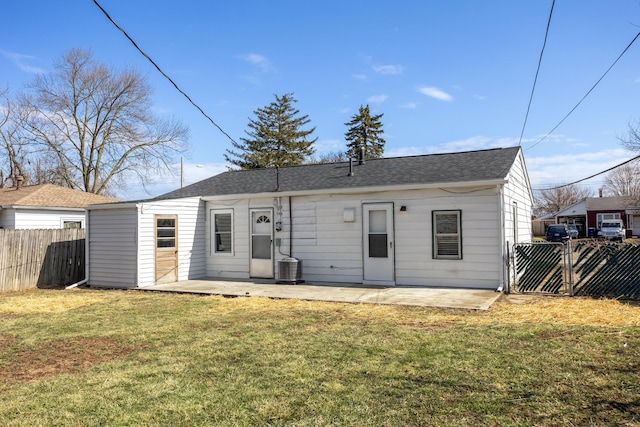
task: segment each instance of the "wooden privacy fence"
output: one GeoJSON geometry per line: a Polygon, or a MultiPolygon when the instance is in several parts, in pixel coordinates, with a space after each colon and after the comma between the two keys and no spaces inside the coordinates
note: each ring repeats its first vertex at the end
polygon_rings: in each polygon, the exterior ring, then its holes
{"type": "Polygon", "coordinates": [[[41,229],[39,230],[0,230],[0,292],[38,288],[54,288],[76,283],[84,278],[85,270],[85,229],[41,229]]]}
{"type": "Polygon", "coordinates": [[[510,287],[512,292],[527,293],[548,293],[600,297],[640,299],[640,246],[632,243],[617,243],[598,240],[579,240],[566,243],[535,243],[515,245],[513,255],[509,260],[516,280],[510,287]]]}

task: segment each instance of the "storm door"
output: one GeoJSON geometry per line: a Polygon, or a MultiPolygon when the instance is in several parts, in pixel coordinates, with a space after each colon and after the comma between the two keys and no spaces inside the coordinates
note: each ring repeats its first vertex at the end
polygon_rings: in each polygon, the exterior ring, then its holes
{"type": "Polygon", "coordinates": [[[393,207],[392,203],[363,204],[363,233],[364,265],[363,283],[367,284],[390,285],[395,285],[394,256],[393,207]]]}
{"type": "Polygon", "coordinates": [[[250,212],[250,221],[251,219],[250,230],[251,234],[250,239],[250,276],[258,278],[274,278],[273,245],[273,213],[272,209],[252,209],[250,212]]]}

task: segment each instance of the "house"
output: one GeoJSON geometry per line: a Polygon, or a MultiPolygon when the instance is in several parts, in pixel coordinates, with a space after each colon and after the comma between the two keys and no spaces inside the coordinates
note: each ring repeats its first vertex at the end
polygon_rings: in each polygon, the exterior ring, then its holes
{"type": "Polygon", "coordinates": [[[513,242],[531,242],[532,194],[522,152],[519,147],[488,150],[249,170],[229,171],[152,199],[88,207],[88,282],[91,286],[134,288],[180,280],[204,278],[235,279],[292,279],[278,269],[294,265],[306,282],[355,283],[390,286],[406,285],[496,289],[504,285],[506,277],[504,262],[513,242]]]}
{"type": "Polygon", "coordinates": [[[603,220],[614,219],[622,219],[625,225],[627,232],[627,237],[636,236],[640,235],[640,204],[632,199],[623,197],[596,197],[592,198],[584,198],[577,202],[561,210],[554,214],[557,223],[565,223],[576,224],[578,228],[580,237],[595,237],[603,220]]]}
{"type": "Polygon", "coordinates": [[[0,188],[0,228],[9,229],[44,229],[85,228],[85,207],[90,204],[115,202],[120,200],[112,198],[85,192],[51,184],[45,184],[25,186],[19,184],[15,187],[0,188]]]}

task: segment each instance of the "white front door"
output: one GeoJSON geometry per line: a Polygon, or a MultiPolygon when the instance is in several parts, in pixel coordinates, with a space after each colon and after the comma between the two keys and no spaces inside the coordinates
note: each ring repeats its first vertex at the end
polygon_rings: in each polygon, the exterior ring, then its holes
{"type": "Polygon", "coordinates": [[[394,248],[393,203],[363,204],[363,229],[364,267],[363,284],[385,285],[395,285],[394,256],[394,248]]]}
{"type": "Polygon", "coordinates": [[[261,278],[274,278],[273,245],[273,213],[272,209],[252,209],[250,212],[251,228],[250,245],[250,277],[261,278]]]}

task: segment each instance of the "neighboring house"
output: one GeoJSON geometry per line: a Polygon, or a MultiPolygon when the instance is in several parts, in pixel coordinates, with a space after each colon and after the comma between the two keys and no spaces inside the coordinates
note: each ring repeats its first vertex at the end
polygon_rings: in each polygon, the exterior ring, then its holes
{"type": "Polygon", "coordinates": [[[370,285],[406,285],[498,289],[506,282],[505,260],[513,242],[531,242],[532,194],[521,148],[510,148],[454,153],[251,170],[229,171],[153,199],[88,207],[88,283],[93,286],[133,288],[180,280],[204,278],[283,279],[278,266],[289,266],[291,255],[302,265],[302,279],[308,282],[359,283],[370,285]]]}
{"type": "Polygon", "coordinates": [[[637,202],[629,198],[619,197],[597,197],[593,198],[584,198],[574,204],[567,207],[554,214],[556,222],[576,224],[580,233],[580,237],[595,237],[603,220],[614,219],[620,219],[624,222],[627,232],[627,237],[636,236],[640,235],[640,207],[637,202]]]}
{"type": "Polygon", "coordinates": [[[116,202],[118,199],[98,195],[51,184],[41,184],[30,186],[21,186],[6,188],[0,188],[0,228],[9,229],[44,229],[85,228],[85,207],[90,204],[116,202]]]}

